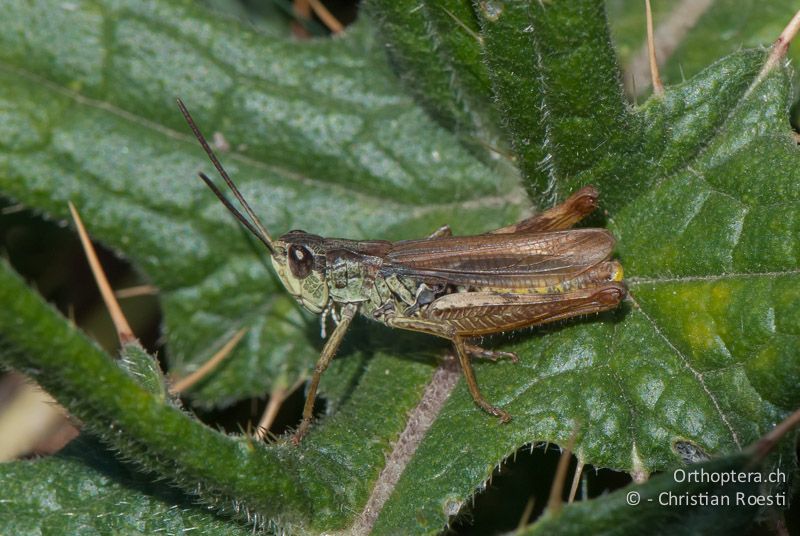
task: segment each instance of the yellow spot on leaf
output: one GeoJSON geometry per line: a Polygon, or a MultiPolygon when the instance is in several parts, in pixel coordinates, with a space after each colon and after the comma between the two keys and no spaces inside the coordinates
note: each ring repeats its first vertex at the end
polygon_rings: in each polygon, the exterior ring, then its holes
{"type": "Polygon", "coordinates": [[[711,325],[706,322],[693,321],[688,324],[685,331],[688,341],[693,349],[697,351],[707,351],[717,346],[716,337],[711,325]]]}

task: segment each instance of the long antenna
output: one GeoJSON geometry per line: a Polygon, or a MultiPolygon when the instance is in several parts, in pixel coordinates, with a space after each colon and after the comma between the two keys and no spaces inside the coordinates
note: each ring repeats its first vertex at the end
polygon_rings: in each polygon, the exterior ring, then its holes
{"type": "Polygon", "coordinates": [[[178,97],[177,102],[182,114],[196,137],[216,169],[236,198],[245,210],[250,219],[250,221],[233,205],[208,176],[200,171],[199,176],[229,211],[252,233],[267,247],[270,253],[274,254],[274,249],[271,237],[255,213],[242,195],[233,181],[224,169],[203,135],[200,131],[182,100],[178,97]]]}

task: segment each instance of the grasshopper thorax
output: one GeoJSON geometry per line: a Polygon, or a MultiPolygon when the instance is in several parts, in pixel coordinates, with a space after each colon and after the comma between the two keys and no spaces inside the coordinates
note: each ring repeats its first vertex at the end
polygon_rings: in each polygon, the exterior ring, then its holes
{"type": "Polygon", "coordinates": [[[327,306],[329,299],[329,294],[325,276],[326,264],[326,256],[322,237],[294,229],[274,241],[274,251],[271,257],[273,266],[278,276],[288,292],[294,296],[306,309],[314,313],[321,313],[327,306]]]}

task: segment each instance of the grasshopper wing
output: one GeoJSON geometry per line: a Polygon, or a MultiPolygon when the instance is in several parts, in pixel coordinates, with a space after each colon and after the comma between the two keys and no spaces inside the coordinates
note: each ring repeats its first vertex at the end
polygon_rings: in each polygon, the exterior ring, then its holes
{"type": "Polygon", "coordinates": [[[614,237],[605,229],[575,229],[562,231],[508,234],[488,234],[472,236],[410,240],[394,243],[385,256],[382,271],[420,279],[427,282],[493,288],[538,288],[551,286],[576,277],[609,258],[615,242],[614,237]]]}

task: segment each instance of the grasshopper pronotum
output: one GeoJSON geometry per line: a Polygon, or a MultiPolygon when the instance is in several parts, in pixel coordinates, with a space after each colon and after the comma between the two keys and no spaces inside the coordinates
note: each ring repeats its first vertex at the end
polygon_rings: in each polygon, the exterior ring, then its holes
{"type": "Polygon", "coordinates": [[[309,429],[319,380],[336,352],[356,312],[391,327],[422,332],[449,339],[453,344],[475,404],[506,423],[512,417],[505,411],[488,403],[481,394],[470,362],[470,355],[494,359],[503,356],[518,360],[513,353],[486,350],[469,342],[470,338],[612,309],[626,297],[622,266],[610,258],[615,240],[607,230],[594,228],[570,229],[573,225],[596,208],[598,193],[592,185],[583,187],[558,206],[510,226],[476,236],[453,236],[446,224],[427,238],[401,241],[330,239],[295,229],[273,240],[218,160],[181,100],[178,105],[197,139],[249,218],[240,212],[203,172],[200,177],[234,216],[268,248],[276,273],[289,293],[309,311],[339,320],[318,358],[308,390],[302,421],[292,438],[297,444],[309,429]]]}

